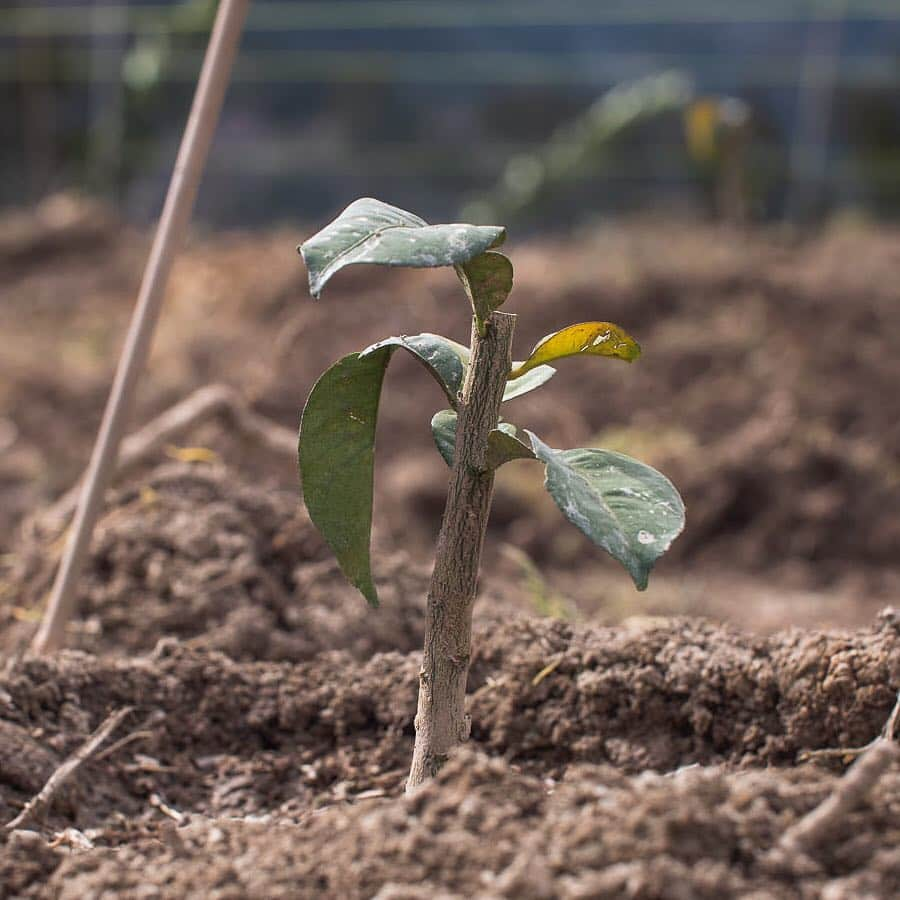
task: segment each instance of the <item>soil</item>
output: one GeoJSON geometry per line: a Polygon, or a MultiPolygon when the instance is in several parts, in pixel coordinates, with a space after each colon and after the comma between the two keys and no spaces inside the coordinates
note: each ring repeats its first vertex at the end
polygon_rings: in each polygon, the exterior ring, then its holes
{"type": "MultiPolygon", "coordinates": [[[[569,322],[600,318],[619,322],[638,338],[645,352],[637,363],[564,361],[548,386],[511,404],[506,417],[534,430],[554,447],[597,443],[641,456],[677,482],[689,509],[688,528],[659,567],[647,603],[634,606],[626,579],[574,529],[559,528],[559,512],[542,494],[540,466],[519,462],[501,470],[487,546],[515,545],[581,610],[610,622],[636,612],[698,612],[760,628],[759,616],[741,616],[748,604],[709,603],[709,583],[752,595],[770,630],[786,622],[850,625],[867,621],[900,589],[900,521],[894,512],[900,502],[900,356],[900,236],[895,229],[844,222],[816,236],[774,230],[738,232],[701,224],[650,220],[596,228],[570,238],[509,244],[517,276],[509,307],[520,314],[515,349],[519,357],[542,335],[569,322]]],[[[405,271],[352,267],[337,277],[320,303],[310,301],[295,245],[311,228],[299,226],[269,232],[196,235],[178,262],[134,418],[136,427],[205,384],[222,381],[237,388],[257,411],[295,430],[303,401],[317,375],[337,358],[389,334],[437,331],[467,341],[466,308],[454,278],[445,271],[405,271]]],[[[28,214],[0,219],[1,332],[0,385],[0,548],[12,552],[18,523],[69,488],[85,465],[144,260],[146,236],[124,226],[98,206],[63,195],[28,214]]],[[[388,374],[382,403],[376,487],[376,524],[390,546],[402,546],[427,566],[442,507],[447,472],[433,448],[427,422],[443,402],[439,391],[410,358],[398,356],[388,374]]],[[[287,490],[296,491],[295,465],[210,427],[187,438],[211,448],[249,480],[271,477],[287,490]]]]}
{"type": "MultiPolygon", "coordinates": [[[[360,660],[384,650],[410,651],[421,644],[424,613],[421,601],[428,584],[428,571],[404,553],[374,550],[379,556],[384,584],[384,607],[375,615],[360,609],[359,595],[342,577],[339,568],[294,494],[275,485],[246,485],[224,466],[194,465],[176,462],[153,469],[137,484],[112,494],[108,511],[99,524],[79,595],[80,616],[71,631],[69,646],[95,653],[131,654],[151,651],[161,637],[179,638],[192,646],[221,650],[238,659],[306,661],[321,651],[339,646],[360,660]]],[[[0,644],[13,651],[26,643],[34,629],[32,610],[39,608],[55,573],[59,553],[48,553],[46,536],[35,522],[33,531],[18,545],[8,580],[19,586],[16,605],[1,610],[6,615],[0,644]]]]}
{"type": "Polygon", "coordinates": [[[79,746],[110,710],[131,707],[128,727],[104,755],[86,763],[73,789],[45,817],[5,837],[0,872],[12,895],[26,897],[349,897],[490,896],[513,897],[690,897],[767,896],[892,897],[900,885],[900,772],[886,775],[877,792],[849,815],[800,869],[771,867],[766,856],[785,828],[828,796],[838,776],[813,764],[798,764],[806,750],[862,745],[879,734],[900,686],[900,614],[884,614],[876,628],[854,633],[789,633],[759,639],[686,618],[629,629],[576,628],[558,621],[524,620],[481,633],[470,681],[473,749],[453,760],[437,782],[410,798],[400,796],[411,745],[419,654],[381,653],[362,663],[343,651],[324,652],[303,663],[243,663],[166,638],[144,659],[113,659],[69,651],[52,660],[25,659],[13,664],[0,682],[5,718],[0,740],[5,805],[11,811],[38,790],[57,762],[79,746]],[[48,848],[34,829],[57,835],[48,848]]]}
{"type": "MultiPolygon", "coordinates": [[[[579,363],[564,364],[545,392],[521,399],[510,415],[559,447],[599,441],[639,456],[666,471],[686,494],[689,525],[641,597],[541,500],[540,477],[527,463],[501,471],[478,605],[469,692],[472,739],[433,783],[406,798],[426,586],[446,476],[426,429],[441,397],[408,360],[398,359],[385,384],[373,554],[382,608],[372,611],[345,583],[299,502],[294,463],[212,422],[185,438],[196,451],[170,446],[115,483],[96,533],[65,652],[48,660],[25,653],[58,562],[64,526],[52,505],[84,465],[146,248],[146,238],[86,201],[60,197],[30,213],[0,219],[0,332],[0,785],[0,897],[43,898],[604,898],[892,898],[900,895],[900,773],[895,766],[803,856],[772,853],[789,827],[835,792],[853,754],[813,752],[863,747],[880,734],[900,691],[900,612],[883,608],[900,587],[898,316],[898,233],[847,223],[816,237],[648,221],[586,231],[566,245],[546,239],[515,250],[519,348],[570,320],[617,320],[640,339],[646,355],[634,366],[598,363],[596,393],[579,363]],[[14,829],[3,829],[112,712],[126,718],[54,796],[14,829]]],[[[308,302],[293,246],[306,229],[195,237],[179,265],[134,419],[138,425],[206,383],[232,383],[255,411],[291,428],[314,377],[335,358],[390,333],[436,330],[464,339],[464,315],[442,273],[349,271],[319,305],[308,302]]]]}

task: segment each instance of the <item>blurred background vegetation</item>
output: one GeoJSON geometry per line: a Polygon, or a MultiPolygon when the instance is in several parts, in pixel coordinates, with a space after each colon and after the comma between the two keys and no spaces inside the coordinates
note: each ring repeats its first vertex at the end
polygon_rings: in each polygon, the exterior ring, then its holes
{"type": "MultiPolygon", "coordinates": [[[[843,209],[883,217],[900,214],[900,4],[895,0],[553,0],[452,0],[257,0],[252,5],[240,55],[200,198],[197,217],[213,225],[251,225],[298,218],[318,220],[360,194],[380,195],[432,218],[501,219],[522,229],[564,228],[616,212],[652,210],[753,221],[816,221],[843,209]]],[[[109,200],[125,218],[141,224],[157,216],[183,127],[216,4],[211,0],[20,0],[0,6],[0,204],[19,207],[60,189],[79,188],[109,200]]]]}

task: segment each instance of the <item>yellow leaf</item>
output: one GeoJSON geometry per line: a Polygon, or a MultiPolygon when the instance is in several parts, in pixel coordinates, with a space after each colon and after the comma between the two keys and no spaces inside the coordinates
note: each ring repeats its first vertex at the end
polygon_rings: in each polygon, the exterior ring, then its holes
{"type": "Polygon", "coordinates": [[[140,490],[140,500],[141,504],[147,506],[152,505],[158,501],[159,495],[157,491],[152,487],[148,485],[143,485],[140,490]]]}
{"type": "Polygon", "coordinates": [[[42,611],[37,608],[29,608],[18,606],[14,606],[11,610],[12,617],[19,621],[31,623],[41,621],[42,617],[42,611]]]}
{"type": "Polygon", "coordinates": [[[219,460],[219,455],[213,450],[203,447],[179,447],[172,445],[168,445],[165,452],[168,456],[182,462],[201,462],[214,463],[219,460]]]}
{"type": "Polygon", "coordinates": [[[685,133],[689,152],[694,159],[700,162],[708,162],[714,159],[716,152],[716,132],[718,124],[718,105],[714,99],[704,98],[691,104],[685,112],[685,133]]]}
{"type": "Polygon", "coordinates": [[[640,345],[620,327],[610,322],[587,322],[572,325],[545,337],[536,345],[528,359],[523,362],[513,364],[513,368],[509,376],[509,380],[517,378],[534,368],[560,358],[578,355],[589,355],[619,358],[630,362],[640,356],[640,345]]]}

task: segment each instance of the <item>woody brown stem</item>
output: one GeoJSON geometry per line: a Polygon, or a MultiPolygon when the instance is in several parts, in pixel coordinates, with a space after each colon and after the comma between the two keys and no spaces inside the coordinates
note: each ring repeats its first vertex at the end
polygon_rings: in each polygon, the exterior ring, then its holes
{"type": "Polygon", "coordinates": [[[454,748],[468,740],[469,720],[465,712],[465,695],[471,648],[471,624],[480,560],[493,492],[494,472],[488,465],[488,441],[490,432],[497,427],[502,397],[511,365],[511,348],[516,316],[495,312],[487,322],[483,337],[473,323],[470,360],[459,404],[454,461],[427,602],[425,639],[420,678],[415,747],[407,788],[409,792],[437,773],[454,748]]]}

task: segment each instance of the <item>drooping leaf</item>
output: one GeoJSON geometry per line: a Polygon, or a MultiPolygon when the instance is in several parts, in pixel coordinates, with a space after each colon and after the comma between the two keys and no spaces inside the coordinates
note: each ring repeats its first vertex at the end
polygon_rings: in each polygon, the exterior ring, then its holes
{"type": "MultiPolygon", "coordinates": [[[[523,433],[512,423],[500,422],[497,429],[490,431],[488,439],[488,467],[494,469],[514,459],[535,459],[534,453],[520,437],[523,433]]],[[[456,431],[458,420],[455,410],[447,409],[437,412],[431,422],[432,432],[437,448],[448,466],[452,468],[455,452],[456,431]]]]}
{"type": "Polygon", "coordinates": [[[363,198],[353,202],[333,221],[298,248],[308,269],[311,294],[317,299],[330,278],[345,266],[364,263],[418,268],[461,265],[505,240],[505,229],[499,226],[479,226],[464,224],[430,225],[418,216],[372,198],[363,198]]]}
{"type": "Polygon", "coordinates": [[[548,365],[541,365],[529,370],[523,375],[507,382],[502,399],[505,402],[530,392],[541,386],[556,374],[556,369],[548,365]]]}
{"type": "Polygon", "coordinates": [[[487,251],[455,267],[456,271],[471,303],[479,333],[484,334],[484,324],[494,310],[498,309],[506,300],[512,288],[513,282],[513,266],[507,257],[497,251],[487,251]]]}
{"type": "Polygon", "coordinates": [[[650,571],[656,561],[668,548],[684,526],[684,505],[676,489],[666,477],[651,467],[620,453],[598,449],[555,450],[547,446],[531,432],[527,432],[535,454],[546,466],[545,487],[566,518],[592,540],[625,566],[639,591],[646,588],[650,571]]]}
{"type": "Polygon", "coordinates": [[[462,387],[469,356],[468,349],[454,341],[436,334],[424,333],[420,335],[391,337],[372,345],[361,352],[360,358],[390,347],[391,352],[398,348],[407,350],[424,364],[443,390],[454,409],[457,404],[457,396],[462,387]]]}
{"type": "Polygon", "coordinates": [[[516,379],[540,365],[565,357],[580,355],[588,355],[612,357],[621,359],[631,362],[640,355],[640,345],[620,327],[610,322],[586,322],[569,326],[559,331],[546,336],[535,346],[528,359],[522,362],[514,363],[509,379],[516,379]]]}
{"type": "Polygon", "coordinates": [[[300,469],[305,499],[312,520],[334,552],[345,575],[364,595],[372,605],[377,605],[377,594],[372,580],[370,554],[375,435],[377,415],[384,373],[395,351],[401,347],[419,360],[440,385],[452,405],[456,406],[469,356],[467,348],[447,338],[427,333],[421,335],[392,337],[371,346],[359,354],[349,354],[326,371],[312,389],[302,415],[299,445],[300,469]]]}
{"type": "Polygon", "coordinates": [[[378,606],[377,592],[372,578],[370,556],[375,430],[383,376],[392,352],[390,347],[362,356],[354,353],[344,357],[327,370],[314,385],[302,413],[299,441],[299,463],[304,498],[311,519],[333,551],[345,575],[363,594],[372,606],[378,606]]]}

